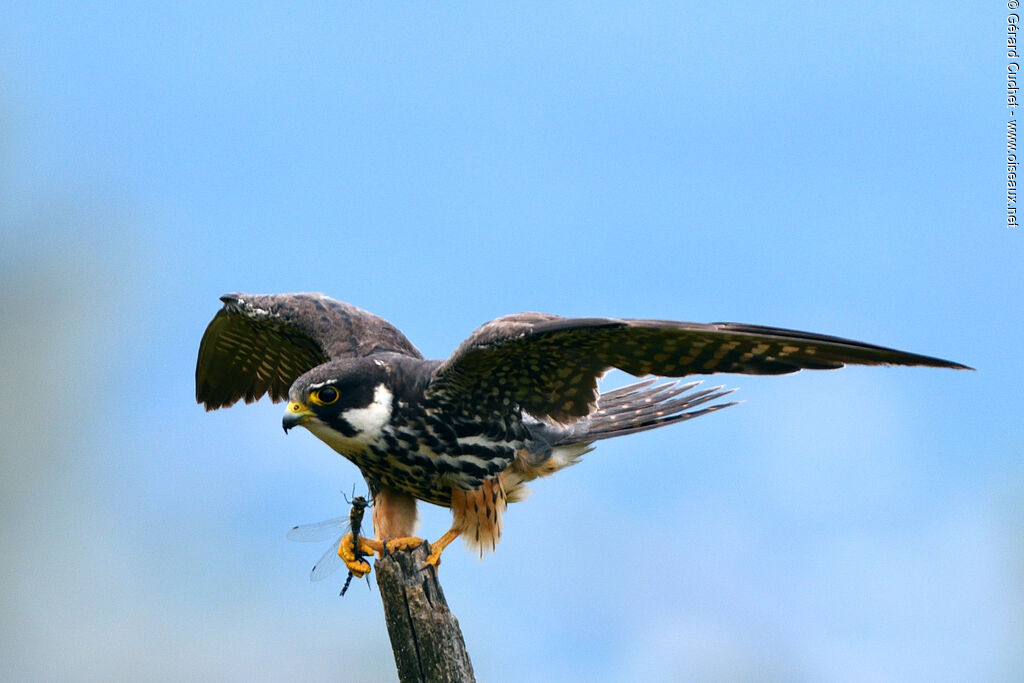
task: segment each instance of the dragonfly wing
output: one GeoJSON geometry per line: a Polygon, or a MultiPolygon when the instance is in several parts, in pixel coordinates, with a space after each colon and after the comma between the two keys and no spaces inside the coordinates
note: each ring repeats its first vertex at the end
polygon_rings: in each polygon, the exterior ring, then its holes
{"type": "Polygon", "coordinates": [[[315,582],[323,579],[330,575],[340,567],[344,565],[344,563],[338,554],[339,545],[342,537],[338,537],[332,545],[328,547],[326,551],[317,562],[312,569],[310,576],[310,580],[315,582]]]}
{"type": "Polygon", "coordinates": [[[343,535],[348,532],[350,524],[348,517],[339,517],[312,524],[295,526],[287,532],[287,538],[292,541],[307,542],[323,541],[334,536],[343,535]]]}

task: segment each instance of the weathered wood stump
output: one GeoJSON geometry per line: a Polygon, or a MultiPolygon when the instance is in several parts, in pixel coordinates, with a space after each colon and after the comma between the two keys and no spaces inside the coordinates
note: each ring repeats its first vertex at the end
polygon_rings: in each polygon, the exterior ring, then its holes
{"type": "Polygon", "coordinates": [[[377,581],[384,608],[386,622],[394,653],[399,679],[403,683],[422,682],[426,683],[476,681],[457,619],[449,610],[434,567],[423,567],[430,548],[425,543],[416,549],[392,553],[377,560],[375,564],[377,581]]]}

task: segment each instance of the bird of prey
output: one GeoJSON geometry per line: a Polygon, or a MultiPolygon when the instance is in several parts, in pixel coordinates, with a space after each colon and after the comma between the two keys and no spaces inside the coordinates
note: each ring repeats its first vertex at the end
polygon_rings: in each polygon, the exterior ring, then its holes
{"type": "Polygon", "coordinates": [[[480,326],[445,360],[427,360],[395,326],[371,313],[320,294],[234,295],[221,296],[222,305],[202,336],[196,370],[196,398],[208,411],[268,396],[274,403],[287,399],[283,428],[304,427],[360,468],[370,487],[375,539],[345,539],[338,553],[357,577],[369,569],[357,554],[419,546],[423,541],[415,537],[416,499],[451,508],[453,526],[432,545],[426,562],[436,566],[445,547],[460,535],[481,554],[498,544],[506,503],[524,499],[527,482],[576,463],[595,441],[670,425],[734,404],[713,402],[730,392],[721,388],[697,389],[698,382],[644,380],[612,391],[599,392],[598,379],[613,367],[635,376],[678,377],[719,373],[774,375],[805,369],[837,369],[847,364],[923,366],[966,369],[962,364],[836,337],[733,322],[705,324],[659,320],[561,317],[537,312],[506,315],[480,326]]]}

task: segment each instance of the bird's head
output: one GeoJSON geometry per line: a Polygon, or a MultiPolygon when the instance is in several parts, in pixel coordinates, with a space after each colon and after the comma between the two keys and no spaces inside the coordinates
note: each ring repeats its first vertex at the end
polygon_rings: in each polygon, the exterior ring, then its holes
{"type": "Polygon", "coordinates": [[[375,359],[359,358],[334,361],[317,367],[298,378],[289,389],[288,404],[282,422],[285,432],[294,427],[303,426],[337,450],[343,452],[361,443],[366,444],[376,440],[391,416],[393,395],[387,384],[388,368],[384,362],[375,359]]]}

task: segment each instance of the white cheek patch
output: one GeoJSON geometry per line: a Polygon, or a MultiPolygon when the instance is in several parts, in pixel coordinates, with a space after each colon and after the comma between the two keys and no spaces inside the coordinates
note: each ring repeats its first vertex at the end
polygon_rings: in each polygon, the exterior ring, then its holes
{"type": "Polygon", "coordinates": [[[357,438],[372,439],[379,437],[385,425],[389,422],[392,412],[392,405],[393,393],[383,384],[378,384],[375,389],[372,403],[368,407],[350,409],[341,413],[341,417],[359,432],[357,438]]]}
{"type": "Polygon", "coordinates": [[[312,419],[303,425],[318,438],[326,443],[339,453],[343,454],[358,453],[363,451],[366,445],[356,438],[351,438],[345,437],[338,432],[324,424],[318,419],[312,419]]]}

